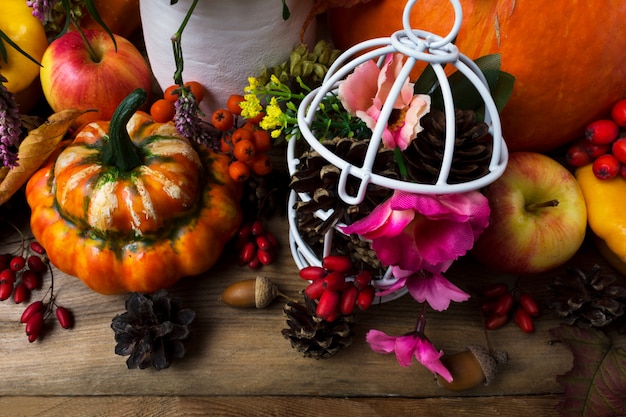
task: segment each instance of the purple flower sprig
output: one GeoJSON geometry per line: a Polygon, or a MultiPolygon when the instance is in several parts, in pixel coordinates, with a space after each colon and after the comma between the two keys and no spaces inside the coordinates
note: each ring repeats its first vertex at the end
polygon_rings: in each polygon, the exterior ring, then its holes
{"type": "Polygon", "coordinates": [[[174,104],[175,110],[174,123],[179,133],[189,139],[206,146],[214,150],[218,149],[220,141],[218,135],[212,135],[208,129],[204,125],[199,115],[200,113],[199,104],[194,95],[190,92],[188,88],[183,86],[178,98],[174,104]]]}
{"type": "Polygon", "coordinates": [[[2,165],[12,168],[18,165],[18,160],[17,149],[20,143],[21,123],[18,106],[15,100],[14,94],[8,91],[4,84],[8,80],[0,74],[0,161],[2,165]]]}
{"type": "Polygon", "coordinates": [[[43,23],[50,21],[53,8],[59,0],[27,0],[26,2],[27,6],[32,8],[32,15],[37,18],[43,23]]]}

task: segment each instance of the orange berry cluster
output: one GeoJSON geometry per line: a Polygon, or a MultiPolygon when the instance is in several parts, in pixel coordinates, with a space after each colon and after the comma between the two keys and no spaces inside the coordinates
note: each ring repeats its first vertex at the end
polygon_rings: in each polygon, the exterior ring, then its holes
{"type": "Polygon", "coordinates": [[[566,153],[566,160],[570,166],[577,167],[592,164],[593,173],[597,178],[605,180],[621,176],[626,178],[626,99],[622,99],[611,107],[610,117],[597,119],[586,125],[585,136],[571,144],[566,153]]]}
{"type": "Polygon", "coordinates": [[[359,310],[364,310],[370,307],[376,295],[375,288],[371,285],[372,277],[369,271],[364,270],[357,272],[352,281],[347,278],[354,271],[351,262],[348,257],[337,255],[330,255],[323,258],[321,266],[308,266],[301,269],[299,273],[300,277],[311,282],[304,290],[304,295],[312,300],[317,300],[316,316],[328,322],[334,321],[341,315],[350,315],[356,306],[359,310]]]}
{"type": "MultiPolygon", "coordinates": [[[[180,89],[180,85],[175,84],[166,88],[164,92],[163,98],[158,99],[151,105],[150,112],[151,117],[157,122],[162,123],[167,123],[173,120],[175,113],[175,108],[174,103],[178,100],[180,89]]],[[[199,104],[203,100],[206,92],[205,88],[198,82],[194,81],[184,82],[184,86],[189,88],[199,104]]]]}
{"type": "Polygon", "coordinates": [[[243,126],[238,126],[237,122],[242,110],[239,103],[245,100],[242,95],[234,94],[228,98],[225,108],[218,109],[213,112],[211,120],[214,127],[222,132],[220,150],[224,153],[232,155],[232,160],[229,166],[229,174],[233,180],[241,182],[248,180],[251,174],[263,176],[269,174],[273,168],[272,160],[267,154],[272,145],[272,139],[270,133],[258,126],[263,115],[253,118],[246,118],[243,126]]]}

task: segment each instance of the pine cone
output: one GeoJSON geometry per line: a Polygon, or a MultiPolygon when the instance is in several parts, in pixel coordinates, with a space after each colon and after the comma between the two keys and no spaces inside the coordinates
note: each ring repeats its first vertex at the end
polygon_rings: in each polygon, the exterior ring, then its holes
{"type": "Polygon", "coordinates": [[[567,324],[576,324],[582,327],[604,327],[620,318],[624,318],[624,310],[626,306],[626,288],[614,284],[616,280],[615,275],[603,271],[599,265],[594,265],[588,275],[576,267],[567,268],[567,277],[556,277],[550,287],[556,294],[556,301],[549,306],[561,317],[564,317],[567,324]]]}
{"type": "Polygon", "coordinates": [[[325,359],[333,356],[342,349],[351,345],[353,340],[354,315],[340,315],[334,322],[328,322],[319,318],[315,315],[316,303],[305,296],[305,304],[289,301],[284,307],[284,312],[287,317],[287,324],[289,328],[282,330],[282,335],[291,342],[291,346],[299,351],[306,357],[311,357],[317,359],[325,359]]]}
{"type": "MultiPolygon", "coordinates": [[[[455,147],[450,174],[447,182],[451,184],[466,182],[488,175],[492,152],[492,138],[488,131],[488,126],[483,122],[478,122],[474,111],[455,109],[456,133],[455,147]]],[[[435,184],[438,178],[443,159],[446,124],[444,113],[433,108],[430,113],[420,120],[424,129],[409,146],[404,152],[405,160],[409,172],[409,176],[413,181],[425,184],[435,184]]]]}
{"type": "Polygon", "coordinates": [[[126,303],[126,312],[118,315],[112,320],[111,326],[115,333],[116,348],[115,353],[122,356],[130,355],[126,362],[129,369],[153,367],[158,370],[169,368],[174,358],[183,358],[186,352],[183,343],[190,335],[189,326],[195,317],[195,312],[190,309],[183,309],[180,298],[169,298],[166,290],[160,290],[150,295],[132,293],[126,303]]]}
{"type": "MultiPolygon", "coordinates": [[[[298,218],[300,232],[304,235],[312,234],[314,239],[310,243],[316,243],[322,239],[326,231],[338,221],[344,221],[349,224],[356,219],[368,214],[379,204],[391,195],[391,190],[369,183],[365,200],[356,206],[347,204],[338,196],[337,185],[340,173],[339,169],[330,163],[314,150],[309,150],[299,155],[300,165],[297,171],[292,177],[290,187],[297,192],[308,193],[312,198],[309,202],[299,201],[295,208],[298,218]],[[326,211],[333,210],[332,216],[324,222],[313,215],[319,209],[326,211]]],[[[369,141],[338,137],[324,142],[324,146],[339,157],[356,166],[362,165],[369,141]]],[[[393,151],[387,150],[381,150],[377,157],[373,168],[375,172],[380,173],[384,171],[386,175],[398,178],[393,157],[393,151]]],[[[356,195],[361,181],[355,177],[349,176],[346,186],[347,194],[356,195]]]]}

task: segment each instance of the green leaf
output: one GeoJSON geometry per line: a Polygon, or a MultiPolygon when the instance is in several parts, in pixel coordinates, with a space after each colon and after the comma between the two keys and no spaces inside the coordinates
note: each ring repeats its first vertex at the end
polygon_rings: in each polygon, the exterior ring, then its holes
{"type": "MultiPolygon", "coordinates": [[[[572,416],[588,417],[595,416],[622,416],[626,415],[626,351],[625,346],[616,346],[607,334],[599,330],[582,328],[575,326],[562,325],[550,330],[551,335],[563,342],[572,352],[574,357],[572,370],[563,375],[557,376],[557,381],[563,386],[566,399],[557,406],[562,415],[567,417],[572,416]]],[[[615,338],[621,337],[623,340],[624,335],[616,335],[615,338]]]]}
{"type": "Polygon", "coordinates": [[[283,7],[282,12],[282,16],[283,20],[288,20],[290,16],[290,11],[286,3],[286,0],[282,0],[283,7]]]}
{"type": "MultiPolygon", "coordinates": [[[[498,111],[501,111],[510,97],[514,86],[515,78],[510,74],[500,70],[500,54],[492,54],[477,58],[474,62],[484,76],[498,111]]],[[[456,108],[476,111],[480,118],[484,113],[484,102],[478,91],[465,75],[457,71],[448,76],[448,80],[453,96],[456,108]]],[[[432,89],[432,106],[443,111],[443,98],[440,85],[435,80],[435,88],[432,89]]],[[[431,75],[426,71],[421,75],[416,84],[420,83],[419,87],[422,91],[426,91],[427,83],[433,79],[434,71],[429,67],[431,75]]]]}
{"type": "Polygon", "coordinates": [[[91,16],[106,32],[111,38],[113,42],[116,52],[117,50],[117,45],[116,40],[113,34],[106,24],[102,19],[95,5],[94,4],[93,0],[85,0],[85,6],[88,12],[91,16]]]}
{"type": "Polygon", "coordinates": [[[5,34],[1,29],[0,32],[0,54],[2,57],[3,61],[8,63],[7,51],[3,41],[8,43],[8,44],[19,52],[27,58],[39,66],[42,66],[39,62],[25,51],[9,38],[9,36],[5,34]]]}

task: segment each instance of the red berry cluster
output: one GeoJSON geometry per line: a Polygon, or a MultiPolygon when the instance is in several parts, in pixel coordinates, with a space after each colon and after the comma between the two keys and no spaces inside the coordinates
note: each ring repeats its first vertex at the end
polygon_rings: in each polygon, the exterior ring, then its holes
{"type": "Polygon", "coordinates": [[[275,257],[275,251],[278,245],[277,239],[263,224],[259,219],[251,223],[244,223],[240,228],[237,235],[235,245],[239,252],[239,262],[241,266],[246,265],[252,269],[257,269],[263,265],[267,265],[272,263],[275,257]]]}
{"type": "Polygon", "coordinates": [[[20,254],[16,255],[8,254],[0,254],[0,301],[6,300],[12,296],[15,303],[18,304],[24,302],[30,297],[31,291],[40,288],[43,275],[46,271],[48,262],[43,248],[38,242],[34,241],[29,246],[29,251],[22,250],[20,254]]]}
{"type": "Polygon", "coordinates": [[[299,273],[300,277],[311,282],[304,290],[305,296],[313,300],[318,300],[316,311],[316,316],[326,321],[331,322],[335,320],[341,315],[350,315],[356,306],[359,310],[364,310],[370,307],[376,295],[375,288],[371,285],[372,277],[369,271],[360,271],[355,275],[353,280],[348,279],[353,269],[351,262],[348,257],[337,255],[330,255],[323,258],[321,266],[308,266],[301,269],[299,273]]]}
{"type": "Polygon", "coordinates": [[[51,283],[48,291],[43,298],[30,304],[21,315],[20,322],[26,325],[25,330],[28,339],[31,343],[41,336],[44,329],[44,322],[54,309],[58,321],[63,328],[67,329],[73,326],[73,316],[70,310],[55,303],[54,290],[54,283],[50,266],[43,247],[37,241],[33,241],[26,249],[23,243],[20,255],[1,254],[0,259],[0,301],[4,301],[12,295],[14,302],[18,304],[28,300],[32,291],[40,288],[45,271],[50,268],[51,278],[51,283]],[[49,297],[47,303],[45,297],[49,297]]]}
{"type": "Polygon", "coordinates": [[[498,283],[485,288],[482,292],[482,302],[481,306],[482,312],[486,315],[485,322],[486,329],[491,330],[497,329],[505,325],[513,315],[514,320],[521,330],[527,333],[533,333],[535,329],[533,319],[539,315],[539,308],[536,302],[531,295],[525,292],[510,291],[506,284],[498,283]]]}
{"type": "Polygon", "coordinates": [[[592,169],[596,177],[600,179],[610,179],[620,175],[626,178],[626,99],[622,99],[612,107],[610,118],[595,120],[586,127],[585,136],[572,144],[566,153],[566,161],[574,167],[578,167],[593,163],[592,169]]]}

